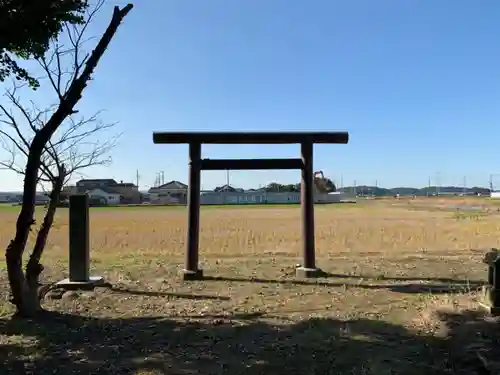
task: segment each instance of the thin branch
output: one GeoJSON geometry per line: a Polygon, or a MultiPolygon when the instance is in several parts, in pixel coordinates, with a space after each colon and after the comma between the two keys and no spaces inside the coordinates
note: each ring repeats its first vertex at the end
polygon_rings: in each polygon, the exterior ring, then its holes
{"type": "Polygon", "coordinates": [[[103,143],[96,141],[96,134],[113,128],[116,123],[106,124],[98,120],[101,111],[87,118],[75,119],[72,102],[75,98],[74,91],[83,90],[97,61],[118,25],[133,6],[129,4],[122,9],[115,7],[112,21],[91,55],[83,51],[83,45],[90,39],[85,35],[91,22],[104,4],[105,0],[98,0],[97,4],[88,12],[85,25],[64,25],[68,43],[67,47],[62,42],[54,41],[51,52],[37,60],[56,96],[58,103],[43,109],[38,108],[33,101],[29,102],[31,106],[24,105],[17,94],[17,89],[24,87],[14,84],[13,89],[5,93],[16,115],[4,105],[0,105],[0,122],[8,126],[0,130],[0,138],[3,147],[11,156],[10,160],[3,161],[0,167],[10,169],[18,173],[23,172],[17,160],[27,160],[33,142],[39,132],[53,134],[42,150],[38,182],[54,182],[63,170],[68,178],[73,173],[95,165],[109,165],[112,159],[106,156],[115,146],[120,135],[112,137],[103,143]],[[53,123],[62,115],[66,107],[71,108],[65,120],[60,121],[64,124],[54,134],[53,123]]]}
{"type": "MultiPolygon", "coordinates": [[[[87,119],[83,118],[77,121],[71,116],[66,122],[60,134],[49,140],[43,151],[41,158],[39,182],[47,182],[51,183],[55,182],[63,169],[65,173],[64,180],[68,181],[75,172],[94,166],[105,166],[111,164],[111,158],[107,156],[116,145],[121,135],[119,134],[110,137],[102,143],[97,134],[112,129],[117,123],[104,123],[98,120],[99,112],[87,119]]],[[[34,112],[36,108],[31,102],[34,109],[30,111],[24,107],[16,96],[11,92],[7,96],[12,104],[18,111],[22,120],[28,124],[27,131],[23,131],[14,115],[7,110],[5,106],[0,106],[0,110],[5,114],[6,119],[0,121],[6,124],[11,131],[0,129],[1,147],[11,155],[10,160],[0,162],[0,168],[9,169],[19,174],[23,174],[24,170],[16,161],[20,155],[25,161],[28,156],[32,138],[40,127],[32,120],[41,121],[50,110],[38,110],[34,112]],[[7,146],[12,143],[12,147],[7,146]]]]}
{"type": "Polygon", "coordinates": [[[73,48],[73,73],[70,80],[68,80],[65,90],[66,92],[70,83],[74,81],[78,77],[83,66],[86,62],[90,54],[86,54],[84,58],[80,60],[80,54],[81,46],[93,38],[89,38],[84,41],[82,39],[86,32],[88,26],[95,16],[100,10],[104,4],[106,0],[99,0],[92,10],[87,12],[87,20],[83,27],[79,28],[75,25],[71,25],[67,24],[65,26],[68,38],[73,48]]]}
{"type": "Polygon", "coordinates": [[[57,44],[48,62],[47,61],[45,55],[36,60],[39,64],[47,74],[47,77],[58,97],[60,102],[62,102],[64,98],[63,99],[63,94],[60,87],[61,77],[61,73],[60,58],[58,48],[57,44]],[[56,56],[58,73],[54,73],[54,72],[50,67],[54,59],[56,56]]]}
{"type": "MultiPolygon", "coordinates": [[[[20,153],[27,159],[31,142],[27,135],[23,134],[18,122],[12,113],[7,110],[4,105],[0,105],[0,110],[9,120],[0,120],[0,122],[7,125],[14,130],[15,135],[9,134],[6,130],[0,129],[0,136],[3,140],[7,139],[12,143],[14,147],[10,149],[2,147],[11,154],[11,160],[7,162],[5,161],[2,162],[2,167],[13,171],[17,173],[23,169],[15,163],[16,158],[20,153]]],[[[13,90],[6,92],[6,96],[22,116],[33,132],[36,133],[37,129],[32,120],[31,114],[21,104],[19,98],[15,96],[16,86],[14,86],[13,90]]],[[[49,167],[43,164],[40,167],[43,173],[50,178],[53,177],[49,167]]],[[[2,142],[5,147],[6,142],[2,142]]],[[[36,117],[40,117],[39,113],[36,117]]]]}
{"type": "MultiPolygon", "coordinates": [[[[9,112],[7,110],[3,105],[0,105],[0,110],[5,114],[3,115],[7,116],[10,122],[3,120],[2,119],[2,123],[9,125],[10,125],[10,127],[14,129],[17,136],[22,143],[24,147],[28,147],[29,149],[29,144],[30,144],[27,140],[23,135],[18,125],[16,120],[13,115],[9,112]]],[[[14,141],[13,138],[9,137],[10,141],[14,141]]],[[[6,132],[3,133],[7,136],[6,132]]]]}

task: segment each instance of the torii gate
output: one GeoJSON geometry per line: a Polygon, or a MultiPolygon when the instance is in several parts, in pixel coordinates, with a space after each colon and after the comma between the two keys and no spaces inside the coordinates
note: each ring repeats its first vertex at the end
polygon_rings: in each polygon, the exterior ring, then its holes
{"type": "Polygon", "coordinates": [[[184,280],[197,280],[203,278],[203,271],[198,268],[199,246],[200,188],[201,170],[243,170],[298,169],[302,171],[301,178],[302,238],[303,236],[302,263],[296,270],[296,276],[301,277],[318,277],[323,275],[323,271],[316,267],[315,252],[313,157],[313,147],[314,143],[327,144],[347,144],[349,137],[348,132],[153,132],[153,140],[154,144],[189,144],[189,167],[188,198],[187,202],[188,214],[187,246],[183,276],[184,280]],[[301,158],[283,159],[201,159],[201,144],[301,144],[301,158]]]}

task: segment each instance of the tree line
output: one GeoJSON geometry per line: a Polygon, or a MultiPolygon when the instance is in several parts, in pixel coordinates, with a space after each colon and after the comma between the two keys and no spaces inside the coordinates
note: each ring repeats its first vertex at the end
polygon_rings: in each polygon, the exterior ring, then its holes
{"type": "Polygon", "coordinates": [[[453,186],[430,186],[422,188],[405,187],[385,188],[374,186],[359,185],[361,186],[348,186],[337,189],[340,191],[352,194],[368,196],[394,196],[398,194],[407,196],[411,195],[420,196],[449,195],[459,195],[463,194],[468,195],[488,195],[491,191],[490,189],[481,187],[474,187],[468,188],[453,186]]]}
{"type": "MultiPolygon", "coordinates": [[[[301,188],[301,183],[291,184],[281,184],[276,182],[272,182],[265,186],[259,189],[268,192],[300,192],[301,188]]],[[[323,179],[316,179],[316,184],[320,185],[319,187],[326,192],[336,192],[336,187],[332,180],[328,178],[323,179]]]]}

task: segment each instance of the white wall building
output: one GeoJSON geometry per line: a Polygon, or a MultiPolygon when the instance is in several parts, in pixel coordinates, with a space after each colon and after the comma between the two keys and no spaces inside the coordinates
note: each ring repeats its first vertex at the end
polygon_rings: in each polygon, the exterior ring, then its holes
{"type": "Polygon", "coordinates": [[[106,204],[111,205],[119,204],[120,202],[120,194],[113,193],[104,191],[105,190],[99,189],[92,189],[94,190],[90,190],[86,193],[88,194],[90,199],[95,200],[101,201],[106,204]]]}
{"type": "Polygon", "coordinates": [[[0,193],[0,203],[11,203],[18,202],[22,200],[22,194],[16,193],[0,193]]]}
{"type": "MultiPolygon", "coordinates": [[[[287,204],[300,203],[300,192],[275,192],[255,191],[233,192],[222,192],[206,191],[201,193],[200,200],[200,204],[205,205],[241,204],[287,204]]],[[[341,192],[327,193],[316,193],[314,195],[315,203],[330,203],[355,201],[346,194],[341,192]]]]}
{"type": "MultiPolygon", "coordinates": [[[[0,203],[17,203],[22,201],[23,195],[22,193],[0,193],[0,203]]],[[[35,203],[38,204],[44,204],[49,202],[50,200],[49,196],[44,193],[39,193],[37,192],[35,196],[35,203]]]]}

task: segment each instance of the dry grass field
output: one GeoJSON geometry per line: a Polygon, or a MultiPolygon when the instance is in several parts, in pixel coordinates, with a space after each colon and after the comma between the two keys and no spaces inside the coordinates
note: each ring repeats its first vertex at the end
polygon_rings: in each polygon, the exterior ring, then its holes
{"type": "MultiPolygon", "coordinates": [[[[494,321],[486,317],[476,308],[477,288],[485,278],[486,270],[481,261],[486,249],[500,246],[500,213],[484,200],[480,211],[458,210],[451,206],[469,202],[419,199],[369,201],[352,205],[322,205],[316,207],[316,232],[317,264],[330,276],[316,280],[297,280],[293,270],[300,259],[300,211],[299,206],[202,208],[200,258],[207,280],[183,283],[177,275],[183,261],[186,227],[186,208],[96,208],[91,211],[91,245],[92,273],[105,276],[114,288],[83,292],[67,292],[46,301],[44,307],[62,313],[42,326],[7,320],[11,311],[8,302],[0,305],[0,374],[31,374],[359,374],[374,375],[397,374],[489,374],[496,370],[492,360],[496,354],[489,344],[500,337],[494,321]]],[[[60,209],[44,258],[46,281],[56,281],[67,275],[68,211],[60,209]]],[[[4,249],[12,235],[17,211],[10,207],[0,208],[0,244],[4,249]]],[[[6,274],[2,271],[0,287],[2,301],[7,301],[6,274]]]]}

